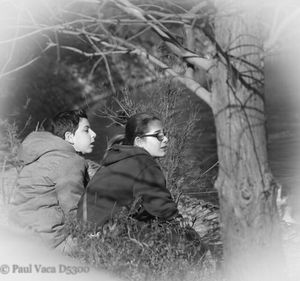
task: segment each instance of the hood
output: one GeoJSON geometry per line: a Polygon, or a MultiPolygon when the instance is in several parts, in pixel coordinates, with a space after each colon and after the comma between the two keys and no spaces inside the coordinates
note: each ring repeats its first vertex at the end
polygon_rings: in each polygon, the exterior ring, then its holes
{"type": "Polygon", "coordinates": [[[138,147],[137,147],[130,145],[120,145],[116,144],[118,145],[113,145],[108,151],[106,156],[103,161],[103,166],[107,166],[116,162],[139,155],[146,155],[150,156],[150,155],[145,149],[138,147]]]}
{"type": "Polygon", "coordinates": [[[43,155],[43,154],[47,153],[51,151],[64,151],[75,152],[75,150],[71,144],[59,137],[52,134],[48,132],[42,131],[37,131],[31,133],[26,137],[22,143],[18,152],[18,157],[24,164],[28,164],[33,162],[43,155]]]}

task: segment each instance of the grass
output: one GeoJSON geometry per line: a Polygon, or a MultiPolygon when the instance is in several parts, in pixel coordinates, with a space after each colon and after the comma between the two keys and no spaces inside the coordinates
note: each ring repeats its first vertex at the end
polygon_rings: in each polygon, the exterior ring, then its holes
{"type": "Polygon", "coordinates": [[[162,223],[158,221],[154,221],[150,224],[137,221],[131,217],[127,210],[123,209],[107,224],[103,227],[99,228],[92,224],[69,220],[67,230],[72,237],[75,245],[69,255],[80,260],[84,263],[93,266],[97,268],[106,270],[125,280],[136,281],[173,280],[171,281],[196,280],[220,280],[218,276],[217,263],[216,258],[212,256],[206,244],[202,242],[200,238],[194,230],[188,227],[183,229],[177,222],[162,223]]]}

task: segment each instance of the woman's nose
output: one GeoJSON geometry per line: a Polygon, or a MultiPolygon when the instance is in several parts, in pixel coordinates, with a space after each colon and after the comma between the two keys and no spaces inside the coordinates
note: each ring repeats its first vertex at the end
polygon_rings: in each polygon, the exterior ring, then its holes
{"type": "Polygon", "coordinates": [[[96,137],[96,133],[92,130],[90,128],[90,134],[92,138],[95,138],[96,137]]]}

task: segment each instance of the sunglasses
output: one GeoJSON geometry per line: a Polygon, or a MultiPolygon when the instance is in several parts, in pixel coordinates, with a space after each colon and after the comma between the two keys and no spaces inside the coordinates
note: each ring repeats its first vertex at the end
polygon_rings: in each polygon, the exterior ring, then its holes
{"type": "Polygon", "coordinates": [[[143,137],[153,137],[157,138],[160,142],[164,140],[164,136],[165,137],[167,136],[165,132],[157,132],[159,133],[151,134],[147,134],[140,136],[143,137]]]}

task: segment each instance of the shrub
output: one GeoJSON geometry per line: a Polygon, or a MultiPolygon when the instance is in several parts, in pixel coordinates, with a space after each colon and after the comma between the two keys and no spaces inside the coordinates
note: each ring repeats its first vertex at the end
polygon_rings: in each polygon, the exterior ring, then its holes
{"type": "MultiPolygon", "coordinates": [[[[172,85],[171,81],[165,80],[155,84],[151,84],[151,88],[143,88],[138,90],[134,89],[130,90],[124,88],[119,97],[115,98],[115,102],[100,112],[98,112],[102,117],[106,117],[112,120],[113,125],[119,125],[124,126],[126,122],[127,117],[139,112],[150,112],[161,119],[167,132],[169,140],[167,155],[163,159],[159,160],[166,176],[167,183],[167,187],[171,192],[175,198],[178,198],[186,181],[192,170],[197,169],[185,156],[190,149],[189,144],[194,132],[195,126],[199,115],[197,109],[188,99],[182,96],[187,94],[183,89],[172,85]],[[182,111],[182,108],[190,108],[188,110],[182,111]]],[[[194,184],[202,185],[198,181],[194,184]]]]}

